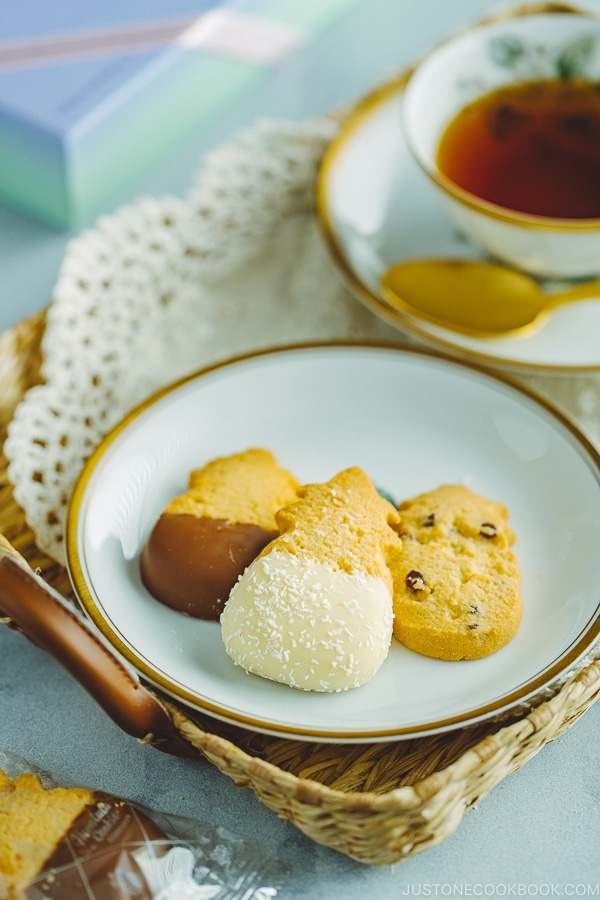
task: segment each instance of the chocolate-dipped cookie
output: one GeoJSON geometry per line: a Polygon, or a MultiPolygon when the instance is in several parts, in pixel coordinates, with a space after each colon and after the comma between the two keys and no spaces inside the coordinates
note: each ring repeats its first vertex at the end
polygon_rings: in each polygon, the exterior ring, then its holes
{"type": "Polygon", "coordinates": [[[249,564],[279,532],[275,517],[276,511],[297,499],[298,482],[290,472],[281,467],[272,453],[264,449],[252,448],[238,454],[213,460],[190,474],[188,490],[171,501],[155,524],[141,553],[140,568],[142,580],[148,591],[160,602],[190,616],[210,620],[218,620],[232,587],[249,564]]]}
{"type": "MultiPolygon", "coordinates": [[[[0,769],[0,898],[14,900],[46,896],[55,898],[124,896],[114,888],[116,874],[124,870],[127,849],[152,841],[165,842],[166,836],[145,813],[121,798],[80,787],[56,787],[46,789],[36,774],[27,771],[12,778],[0,769]]],[[[147,900],[154,895],[136,868],[136,899],[147,900]]]]}

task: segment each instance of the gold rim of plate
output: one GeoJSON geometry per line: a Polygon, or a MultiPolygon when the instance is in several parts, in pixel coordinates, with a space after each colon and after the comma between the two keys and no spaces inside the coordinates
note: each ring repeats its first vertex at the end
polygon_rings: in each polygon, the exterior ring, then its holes
{"type": "MultiPolygon", "coordinates": [[[[530,677],[508,694],[486,702],[466,713],[443,717],[417,725],[342,731],[281,724],[269,717],[262,718],[256,713],[234,711],[214,700],[204,698],[178,683],[160,666],[156,665],[122,634],[102,605],[102,599],[95,594],[85,564],[85,552],[80,545],[82,519],[93,495],[95,478],[110,465],[109,458],[114,445],[140,417],[165,399],[190,385],[199,384],[223,370],[227,374],[239,364],[306,350],[357,349],[392,351],[408,357],[445,361],[468,372],[488,372],[474,364],[450,358],[434,350],[379,341],[323,340],[253,350],[209,365],[177,380],[153,393],[126,414],[114,428],[108,432],[88,458],[75,484],[68,510],[66,525],[67,568],[79,603],[109,643],[149,682],[168,695],[197,711],[241,727],[269,733],[284,738],[312,739],[316,742],[345,741],[349,743],[390,741],[451,730],[491,719],[506,720],[510,713],[546,691],[554,691],[566,672],[570,671],[595,647],[600,635],[600,618],[595,614],[565,652],[546,662],[541,671],[530,677]]],[[[600,473],[600,453],[568,417],[548,399],[506,375],[496,372],[493,376],[498,383],[507,385],[520,395],[532,399],[566,429],[589,457],[590,462],[600,473]]]]}
{"type": "MultiPolygon", "coordinates": [[[[488,723],[433,736],[372,744],[316,744],[255,733],[190,711],[162,697],[183,737],[220,771],[241,787],[250,787],[261,802],[279,816],[290,820],[297,828],[314,841],[362,863],[375,866],[396,863],[436,845],[455,831],[466,809],[481,801],[497,783],[520,767],[580,718],[600,696],[600,661],[593,661],[575,673],[551,699],[506,724],[488,723]]],[[[40,343],[44,328],[44,314],[23,321],[0,337],[0,431],[3,443],[14,409],[28,388],[40,382],[40,343]]],[[[55,589],[73,599],[67,571],[39,551],[8,479],[6,458],[0,453],[0,532],[55,589]]]]}

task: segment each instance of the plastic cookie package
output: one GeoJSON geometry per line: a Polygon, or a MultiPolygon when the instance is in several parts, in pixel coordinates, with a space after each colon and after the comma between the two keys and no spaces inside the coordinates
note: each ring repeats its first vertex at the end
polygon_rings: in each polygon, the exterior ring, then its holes
{"type": "Polygon", "coordinates": [[[103,900],[134,898],[140,900],[219,900],[242,896],[248,900],[265,900],[276,897],[285,868],[255,842],[200,820],[161,813],[112,795],[84,788],[65,786],[52,775],[19,756],[0,750],[0,900],[103,900]]]}

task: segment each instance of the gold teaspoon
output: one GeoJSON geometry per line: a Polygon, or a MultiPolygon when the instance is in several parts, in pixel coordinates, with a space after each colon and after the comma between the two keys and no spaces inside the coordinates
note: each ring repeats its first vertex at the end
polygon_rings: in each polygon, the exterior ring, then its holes
{"type": "Polygon", "coordinates": [[[587,299],[600,298],[600,281],[585,282],[563,291],[549,294],[544,293],[535,280],[526,274],[493,262],[472,260],[444,259],[423,259],[397,263],[385,272],[380,282],[382,296],[392,307],[437,326],[475,337],[484,338],[525,336],[537,330],[553,310],[562,305],[587,299]]]}

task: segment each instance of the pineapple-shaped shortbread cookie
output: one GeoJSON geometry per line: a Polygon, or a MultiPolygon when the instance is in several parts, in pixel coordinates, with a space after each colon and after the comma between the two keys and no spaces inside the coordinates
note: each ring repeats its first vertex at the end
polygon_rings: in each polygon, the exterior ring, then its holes
{"type": "Polygon", "coordinates": [[[401,547],[401,540],[391,526],[398,525],[399,515],[392,505],[378,494],[368,476],[357,466],[341,472],[325,484],[310,484],[299,489],[299,501],[279,511],[276,517],[281,534],[254,560],[232,590],[221,617],[222,633],[226,649],[236,664],[257,675],[307,691],[333,692],[359,686],[372,678],[388,655],[392,634],[392,579],[385,559],[392,549],[401,547]]]}

